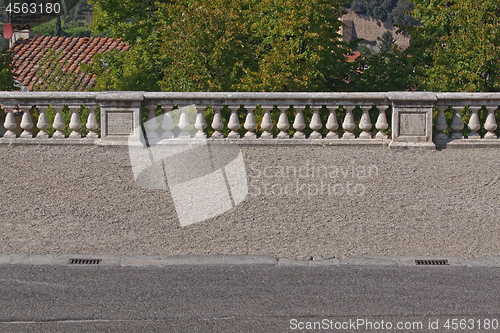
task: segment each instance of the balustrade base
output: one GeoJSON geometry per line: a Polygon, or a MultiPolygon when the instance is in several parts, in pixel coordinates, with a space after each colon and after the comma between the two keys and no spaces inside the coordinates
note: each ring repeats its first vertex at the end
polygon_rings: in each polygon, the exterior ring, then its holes
{"type": "Polygon", "coordinates": [[[388,139],[388,135],[387,134],[381,133],[380,132],[376,134],[375,137],[377,139],[381,139],[383,140],[388,139]]]}
{"type": "Polygon", "coordinates": [[[465,139],[451,140],[443,144],[438,145],[439,148],[461,148],[459,149],[466,148],[500,148],[500,139],[491,140],[487,139],[474,139],[468,138],[470,139],[465,139]]]}
{"type": "MultiPolygon", "coordinates": [[[[247,140],[226,138],[222,139],[208,138],[206,141],[212,144],[237,144],[243,146],[258,146],[263,145],[276,146],[280,145],[297,146],[309,145],[320,146],[374,146],[387,147],[391,149],[413,149],[474,148],[500,148],[500,139],[467,139],[449,140],[440,143],[418,142],[393,142],[389,139],[362,139],[358,138],[354,139],[330,139],[326,138],[320,139],[298,139],[294,138],[282,139],[266,139],[260,138],[247,140]]],[[[9,138],[4,136],[0,138],[0,145],[86,145],[119,146],[123,147],[132,146],[142,146],[141,141],[130,141],[122,138],[114,140],[87,137],[80,139],[64,138],[66,139],[42,138],[37,137],[31,138],[9,138]]]]}
{"type": "Polygon", "coordinates": [[[10,138],[2,137],[0,140],[0,145],[96,145],[101,144],[101,139],[63,139],[41,138],[10,138]]]}
{"type": "Polygon", "coordinates": [[[436,145],[432,142],[398,142],[393,141],[389,143],[389,149],[401,149],[405,150],[414,149],[429,149],[434,150],[436,149],[436,145]]]}
{"type": "Polygon", "coordinates": [[[234,140],[230,139],[220,140],[207,139],[212,144],[236,144],[244,146],[246,145],[251,146],[264,146],[262,145],[277,146],[283,145],[288,146],[302,146],[306,145],[323,146],[374,146],[387,147],[391,140],[367,139],[296,139],[292,138],[284,139],[265,139],[259,138],[255,140],[234,140]]]}
{"type": "MultiPolygon", "coordinates": [[[[390,139],[385,140],[375,139],[295,139],[291,138],[287,139],[264,139],[260,138],[252,140],[223,138],[225,139],[215,139],[209,138],[204,140],[212,145],[215,144],[225,145],[256,146],[311,146],[370,146],[387,147],[391,141],[390,139]]],[[[76,140],[67,138],[65,139],[41,139],[37,138],[27,139],[23,139],[19,138],[15,139],[0,138],[0,145],[4,144],[17,145],[29,144],[38,145],[93,145],[121,147],[136,146],[140,147],[145,145],[139,140],[110,140],[109,138],[105,140],[99,139],[84,139],[76,140]]],[[[178,143],[177,139],[171,139],[172,144],[178,143]]],[[[190,138],[189,141],[197,139],[190,138]]]]}

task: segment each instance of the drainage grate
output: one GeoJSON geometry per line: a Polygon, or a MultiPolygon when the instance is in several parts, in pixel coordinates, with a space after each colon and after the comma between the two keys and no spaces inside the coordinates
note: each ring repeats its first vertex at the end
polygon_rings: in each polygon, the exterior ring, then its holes
{"type": "Polygon", "coordinates": [[[103,259],[88,259],[74,258],[70,258],[68,263],[71,264],[92,264],[90,265],[100,264],[102,260],[103,259]]]}
{"type": "Polygon", "coordinates": [[[448,260],[444,259],[445,260],[415,260],[415,264],[418,265],[449,265],[448,260]]]}

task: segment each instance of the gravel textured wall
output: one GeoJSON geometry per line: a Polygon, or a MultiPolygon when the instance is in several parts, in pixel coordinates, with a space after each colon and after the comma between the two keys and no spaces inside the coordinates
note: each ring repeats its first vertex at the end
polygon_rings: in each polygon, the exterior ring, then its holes
{"type": "Polygon", "coordinates": [[[469,257],[500,254],[500,149],[478,149],[431,151],[393,151],[377,147],[307,147],[277,146],[241,147],[248,175],[249,193],[246,199],[233,209],[217,217],[186,227],[180,227],[169,191],[141,189],[134,183],[128,149],[103,147],[47,146],[0,146],[2,202],[0,208],[0,253],[80,253],[140,255],[199,254],[225,253],[236,254],[267,254],[282,257],[304,258],[315,255],[335,255],[340,258],[363,254],[398,255],[440,255],[469,257]]]}

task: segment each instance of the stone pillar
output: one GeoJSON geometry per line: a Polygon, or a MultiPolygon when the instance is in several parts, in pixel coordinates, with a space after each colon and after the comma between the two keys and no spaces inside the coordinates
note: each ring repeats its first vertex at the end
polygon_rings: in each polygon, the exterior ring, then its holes
{"type": "Polygon", "coordinates": [[[262,135],[261,133],[261,138],[264,139],[273,139],[273,135],[271,131],[274,125],[271,118],[271,110],[274,108],[271,106],[261,106],[262,109],[264,113],[263,116],[260,126],[263,131],[262,135]]]}
{"type": "Polygon", "coordinates": [[[247,131],[244,136],[244,138],[249,139],[256,139],[257,137],[255,131],[257,127],[257,124],[255,120],[254,109],[255,107],[251,106],[247,106],[247,113],[246,118],[244,123],[244,127],[247,131]]]}
{"type": "Polygon", "coordinates": [[[88,112],[88,116],[87,120],[86,127],[89,131],[86,136],[86,138],[91,139],[95,139],[99,138],[99,136],[96,131],[98,127],[97,119],[95,113],[94,107],[90,107],[88,112]]]}
{"type": "Polygon", "coordinates": [[[303,107],[301,106],[295,106],[296,111],[296,115],[294,120],[293,127],[296,131],[293,135],[294,140],[295,139],[305,139],[306,135],[302,132],[306,127],[306,125],[303,114],[303,107]]]}
{"type": "Polygon", "coordinates": [[[241,107],[237,106],[230,106],[228,107],[232,110],[231,111],[230,117],[228,123],[228,127],[231,131],[228,135],[227,137],[231,139],[237,139],[241,138],[241,137],[238,131],[240,129],[241,125],[239,121],[238,110],[241,107]]]}
{"type": "Polygon", "coordinates": [[[437,100],[435,93],[425,92],[389,92],[388,97],[392,104],[393,111],[392,116],[392,140],[388,148],[426,148],[435,149],[435,145],[432,141],[432,117],[434,105],[437,100]]]}
{"type": "Polygon", "coordinates": [[[214,115],[213,120],[211,125],[214,130],[214,131],[211,136],[212,139],[220,139],[224,138],[224,136],[222,132],[222,130],[224,127],[223,121],[222,120],[221,111],[223,108],[223,106],[211,106],[214,111],[214,115]]]}
{"type": "Polygon", "coordinates": [[[326,127],[329,131],[327,135],[326,136],[327,139],[338,139],[339,135],[335,132],[339,127],[338,121],[336,115],[336,111],[337,107],[335,106],[329,106],[329,115],[327,120],[326,127]]]}
{"type": "Polygon", "coordinates": [[[135,137],[139,143],[142,131],[141,124],[141,112],[142,102],[144,98],[143,92],[107,92],[96,95],[96,101],[100,103],[101,113],[101,138],[104,144],[126,144],[135,137]]]}

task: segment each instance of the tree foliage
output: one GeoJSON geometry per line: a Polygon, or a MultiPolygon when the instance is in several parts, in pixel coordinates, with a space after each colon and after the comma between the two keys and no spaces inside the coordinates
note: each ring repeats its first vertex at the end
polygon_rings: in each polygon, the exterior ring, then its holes
{"type": "Polygon", "coordinates": [[[135,0],[92,0],[94,7],[94,30],[102,31],[111,27],[114,37],[122,37],[132,48],[124,52],[107,53],[96,58],[90,71],[97,74],[97,89],[132,90],[210,91],[325,91],[337,89],[348,73],[345,56],[349,51],[348,45],[342,41],[338,33],[340,27],[341,3],[337,0],[317,0],[292,2],[281,0],[214,0],[143,1],[135,0]]]}
{"type": "Polygon", "coordinates": [[[500,19],[500,2],[491,0],[457,0],[453,1],[437,0],[413,0],[415,6],[410,15],[421,24],[410,26],[401,26],[402,32],[411,36],[410,47],[404,51],[395,49],[389,53],[390,37],[387,33],[380,42],[381,53],[372,55],[366,53],[355,62],[356,70],[351,73],[347,89],[374,91],[381,90],[406,90],[411,89],[441,91],[500,91],[500,19]]]}
{"type": "Polygon", "coordinates": [[[17,90],[14,78],[14,71],[15,69],[12,64],[12,55],[8,49],[4,49],[0,54],[0,90],[7,91],[17,90]]]}
{"type": "Polygon", "coordinates": [[[398,0],[395,7],[391,11],[388,15],[388,19],[393,23],[398,26],[412,26],[419,25],[419,22],[410,14],[413,9],[413,3],[408,0],[398,0]]]}
{"type": "Polygon", "coordinates": [[[453,1],[443,0],[414,0],[415,6],[412,15],[421,22],[420,26],[407,28],[412,38],[411,45],[408,51],[411,55],[418,79],[421,88],[439,91],[500,91],[500,3],[495,0],[457,0],[453,1]]]}
{"type": "Polygon", "coordinates": [[[387,30],[383,33],[381,38],[378,38],[379,42],[379,48],[381,53],[384,53],[393,52],[393,48],[395,47],[395,39],[393,36],[392,32],[389,30],[387,30]]]}
{"type": "Polygon", "coordinates": [[[396,48],[389,52],[371,53],[365,53],[358,57],[354,63],[354,69],[350,72],[348,82],[345,88],[346,91],[391,91],[414,90],[417,85],[413,74],[413,70],[411,64],[411,60],[404,51],[396,48]]]}
{"type": "Polygon", "coordinates": [[[347,6],[357,14],[367,15],[377,20],[385,21],[387,20],[396,25],[415,25],[418,23],[408,12],[412,10],[413,6],[410,0],[353,0],[352,3],[347,6]]]}
{"type": "Polygon", "coordinates": [[[33,91],[78,91],[85,75],[83,72],[72,70],[68,64],[68,56],[63,53],[63,51],[57,51],[53,48],[49,48],[44,50],[39,61],[39,67],[36,73],[37,80],[33,87],[33,91]]]}

